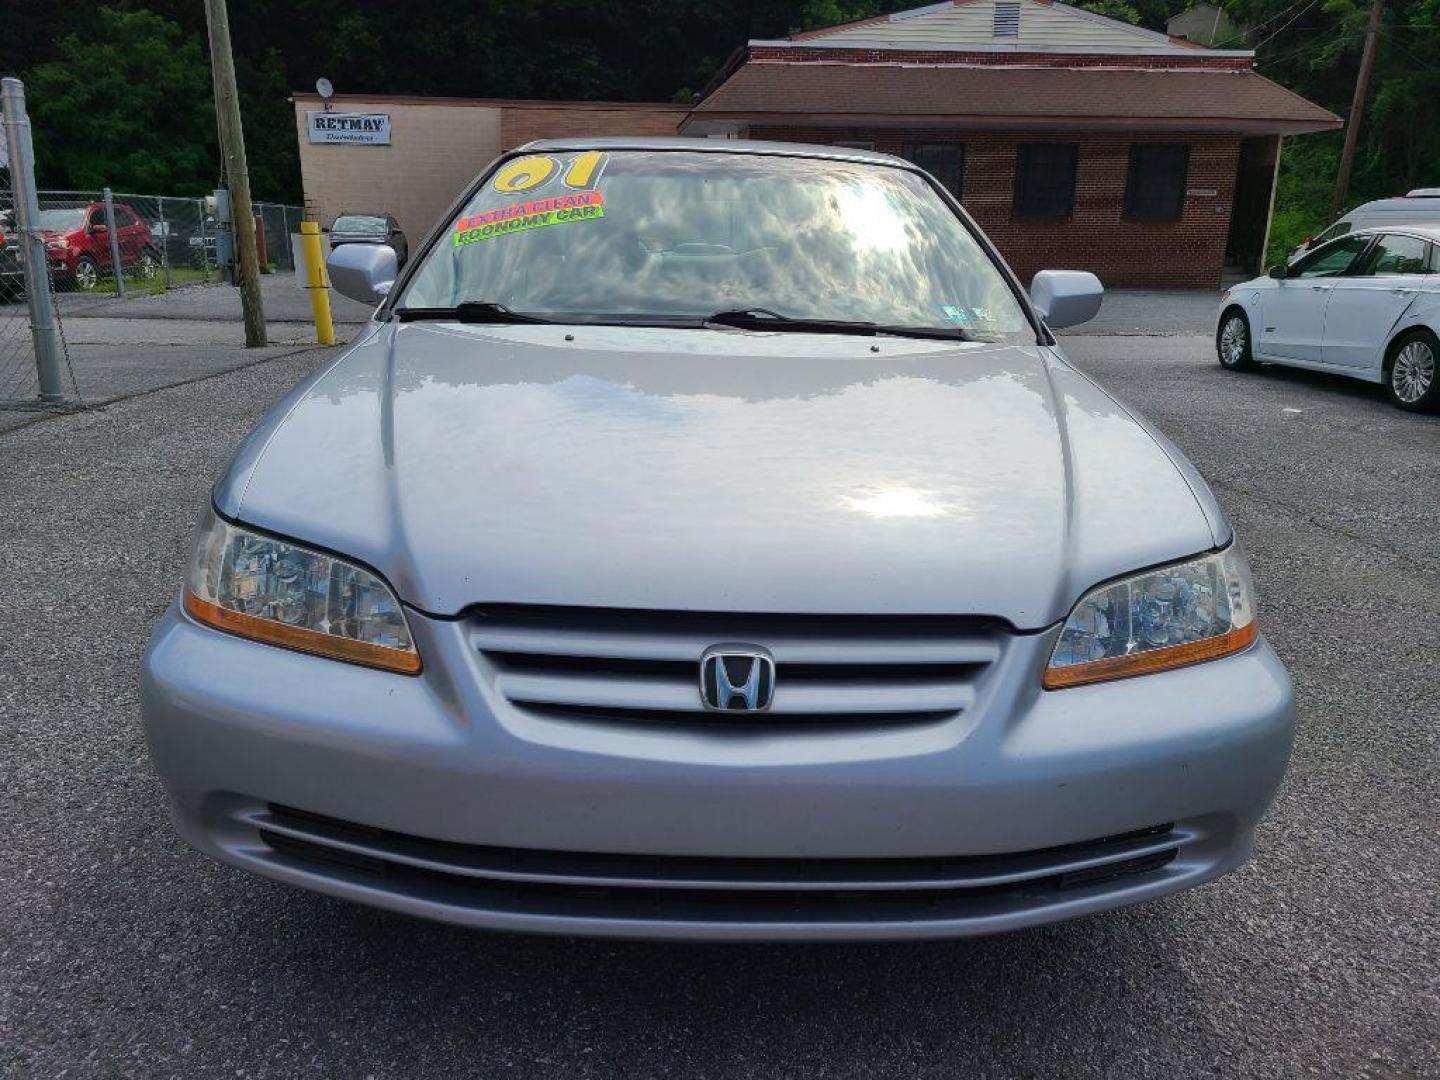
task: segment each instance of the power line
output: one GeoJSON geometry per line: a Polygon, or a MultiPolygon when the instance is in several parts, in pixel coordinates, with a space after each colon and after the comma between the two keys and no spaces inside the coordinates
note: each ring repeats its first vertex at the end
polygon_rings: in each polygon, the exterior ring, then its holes
{"type": "Polygon", "coordinates": [[[1434,66],[1428,61],[1424,60],[1401,45],[1395,40],[1394,36],[1382,27],[1379,32],[1390,44],[1393,48],[1419,65],[1424,71],[1440,74],[1440,67],[1434,66]]]}
{"type": "Polygon", "coordinates": [[[1264,39],[1255,45],[1254,49],[1258,51],[1262,47],[1277,36],[1317,4],[1320,0],[1309,0],[1311,1],[1288,21],[1264,39]]]}
{"type": "Polygon", "coordinates": [[[1317,40],[1313,40],[1295,49],[1268,58],[1254,65],[1256,69],[1269,67],[1279,62],[1313,50],[1318,46],[1345,43],[1363,35],[1365,31],[1359,30],[1347,35],[1342,35],[1338,37],[1330,36],[1317,40]]]}
{"type": "Polygon", "coordinates": [[[1221,48],[1232,43],[1244,41],[1251,35],[1258,32],[1264,27],[1284,16],[1306,0],[1295,0],[1290,5],[1279,12],[1265,19],[1251,27],[1244,29],[1238,34],[1210,46],[1212,48],[1221,48]]]}

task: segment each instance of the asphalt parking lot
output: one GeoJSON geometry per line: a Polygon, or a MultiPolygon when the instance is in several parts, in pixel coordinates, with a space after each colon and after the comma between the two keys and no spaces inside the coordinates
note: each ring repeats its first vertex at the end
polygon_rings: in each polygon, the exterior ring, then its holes
{"type": "Polygon", "coordinates": [[[1112,304],[1099,331],[1067,341],[1074,362],[1158,423],[1210,479],[1251,555],[1260,592],[1262,626],[1294,674],[1301,717],[1294,764],[1249,865],[1229,878],[1153,905],[1003,937],[935,944],[840,946],[678,946],[487,935],[410,920],[253,879],[196,855],[171,833],[139,725],[137,672],[149,628],[171,597],[211,480],[255,418],[328,351],[289,352],[70,415],[44,417],[0,434],[0,620],[7,663],[0,665],[0,1072],[12,1077],[791,1077],[1337,1077],[1400,1080],[1440,1076],[1440,487],[1440,419],[1394,411],[1377,388],[1299,372],[1224,373],[1213,360],[1201,305],[1112,304]]]}

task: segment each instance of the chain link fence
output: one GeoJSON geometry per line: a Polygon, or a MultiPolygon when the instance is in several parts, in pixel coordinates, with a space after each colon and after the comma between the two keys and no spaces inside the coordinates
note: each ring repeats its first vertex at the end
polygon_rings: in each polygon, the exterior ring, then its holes
{"type": "MultiPolygon", "coordinates": [[[[15,206],[10,167],[0,164],[0,409],[24,410],[40,407],[40,390],[30,325],[23,260],[24,254],[15,206]]],[[[60,321],[57,314],[60,344],[64,362],[67,395],[78,401],[79,393],[60,321]]],[[[46,276],[47,286],[54,288],[46,276]]]]}
{"type": "MultiPolygon", "coordinates": [[[[45,263],[43,278],[53,299],[64,371],[64,405],[81,402],[64,332],[62,313],[78,317],[121,298],[155,295],[184,287],[232,284],[225,232],[218,221],[210,199],[112,192],[40,190],[38,227],[44,239],[45,263]]],[[[24,262],[27,250],[20,237],[9,168],[0,165],[0,411],[36,409],[42,406],[26,293],[24,262]]],[[[305,212],[297,206],[265,202],[254,204],[262,272],[288,272],[294,269],[291,235],[297,233],[305,212]]]]}
{"type": "MultiPolygon", "coordinates": [[[[96,300],[158,294],[175,288],[233,283],[233,247],[223,191],[212,197],[181,197],[102,190],[69,191],[37,188],[29,118],[22,81],[8,77],[0,79],[0,412],[79,402],[79,391],[59,316],[110,315],[112,310],[96,300]]],[[[292,239],[305,215],[302,207],[269,202],[253,203],[261,273],[293,271],[292,239]]]]}
{"type": "MultiPolygon", "coordinates": [[[[208,199],[119,192],[93,191],[42,190],[38,191],[42,226],[54,238],[47,243],[52,278],[71,305],[86,297],[152,294],[187,285],[230,284],[228,227],[222,227],[208,199]]],[[[304,209],[279,203],[257,202],[254,207],[262,273],[294,270],[290,234],[298,232],[304,209]]]]}

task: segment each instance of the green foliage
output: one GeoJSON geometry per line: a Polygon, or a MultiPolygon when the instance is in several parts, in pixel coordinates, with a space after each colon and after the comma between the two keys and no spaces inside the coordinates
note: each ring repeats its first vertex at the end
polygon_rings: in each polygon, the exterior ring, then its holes
{"type": "Polygon", "coordinates": [[[58,59],[34,66],[25,76],[37,152],[40,184],[86,189],[103,186],[134,191],[197,192],[214,186],[217,161],[212,91],[208,64],[197,42],[172,23],[149,12],[99,8],[91,24],[58,40],[58,59]]]}
{"type": "Polygon", "coordinates": [[[799,29],[804,30],[816,29],[873,17],[884,12],[890,12],[914,5],[886,5],[877,0],[806,0],[802,9],[799,29]]]}
{"type": "MultiPolygon", "coordinates": [[[[1440,61],[1440,0],[1387,0],[1345,210],[1368,200],[1402,194],[1411,188],[1440,182],[1440,61]]],[[[1257,28],[1259,72],[1344,117],[1348,117],[1370,10],[1370,0],[1326,0],[1316,8],[1291,10],[1288,0],[1230,0],[1225,9],[1242,24],[1257,28]]],[[[1305,237],[1319,232],[1334,219],[1332,203],[1343,136],[1338,133],[1286,138],[1282,156],[1270,250],[1271,262],[1305,237]]]]}
{"type": "Polygon", "coordinates": [[[1265,260],[1267,266],[1283,262],[1298,244],[1326,228],[1332,219],[1331,204],[1343,137],[1336,133],[1310,136],[1286,141],[1282,152],[1269,245],[1265,260]]]}
{"type": "Polygon", "coordinates": [[[1090,0],[1077,6],[1084,9],[1106,17],[1133,24],[1139,24],[1142,20],[1142,15],[1136,7],[1124,0],[1090,0]]]}

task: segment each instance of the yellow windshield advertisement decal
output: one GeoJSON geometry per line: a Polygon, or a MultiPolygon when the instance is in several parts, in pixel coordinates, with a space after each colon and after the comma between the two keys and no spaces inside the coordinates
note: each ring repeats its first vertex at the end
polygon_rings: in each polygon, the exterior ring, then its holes
{"type": "Polygon", "coordinates": [[[457,221],[454,232],[454,247],[461,247],[493,238],[550,226],[604,218],[605,198],[596,186],[606,162],[606,155],[598,151],[584,151],[565,161],[546,155],[528,155],[513,159],[501,167],[491,179],[490,188],[498,193],[518,195],[551,186],[556,180],[573,193],[533,199],[462,217],[457,221]]]}

